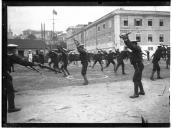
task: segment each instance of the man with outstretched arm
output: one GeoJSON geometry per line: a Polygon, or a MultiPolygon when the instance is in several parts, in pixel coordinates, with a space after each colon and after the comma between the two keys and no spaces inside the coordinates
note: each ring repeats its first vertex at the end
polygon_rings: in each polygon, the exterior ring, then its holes
{"type": "Polygon", "coordinates": [[[88,82],[86,74],[88,65],[88,54],[84,48],[84,45],[81,45],[77,40],[73,39],[77,48],[77,49],[80,54],[80,58],[82,66],[82,68],[81,73],[84,79],[84,81],[83,85],[88,85],[88,82]]]}
{"type": "Polygon", "coordinates": [[[130,98],[136,98],[140,96],[138,95],[145,95],[145,94],[141,80],[142,78],[142,72],[144,68],[144,66],[142,60],[143,60],[142,57],[142,53],[141,49],[137,44],[138,41],[130,41],[128,37],[128,35],[130,33],[125,34],[119,35],[121,36],[119,37],[123,39],[125,44],[128,48],[132,50],[130,58],[130,61],[133,66],[135,71],[134,74],[133,78],[134,86],[134,95],[130,96],[130,98]],[[140,92],[138,92],[138,88],[140,88],[140,92]]]}

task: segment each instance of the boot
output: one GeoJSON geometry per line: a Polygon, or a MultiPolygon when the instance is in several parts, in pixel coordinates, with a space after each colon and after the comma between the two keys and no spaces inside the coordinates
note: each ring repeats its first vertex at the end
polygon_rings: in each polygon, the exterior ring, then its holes
{"type": "Polygon", "coordinates": [[[86,75],[83,75],[84,81],[83,85],[88,85],[88,81],[86,75]]]}
{"type": "Polygon", "coordinates": [[[17,107],[13,108],[9,108],[8,110],[8,113],[16,112],[21,110],[21,108],[15,108],[17,107]]]}
{"type": "Polygon", "coordinates": [[[134,82],[134,95],[130,96],[130,98],[135,98],[139,97],[138,90],[138,85],[139,87],[138,82],[134,82]]]}
{"type": "Polygon", "coordinates": [[[157,79],[162,79],[162,77],[160,77],[160,71],[157,71],[157,79]]]}
{"type": "Polygon", "coordinates": [[[154,72],[153,70],[150,78],[150,80],[154,80],[153,76],[154,77],[155,70],[154,72]]]}
{"type": "Polygon", "coordinates": [[[145,95],[145,93],[143,87],[142,82],[139,82],[139,84],[140,92],[137,94],[141,95],[145,95]]]}

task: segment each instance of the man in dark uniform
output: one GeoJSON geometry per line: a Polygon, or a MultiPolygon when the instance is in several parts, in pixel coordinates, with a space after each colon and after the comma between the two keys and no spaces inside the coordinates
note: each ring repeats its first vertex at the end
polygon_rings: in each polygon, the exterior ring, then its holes
{"type": "Polygon", "coordinates": [[[167,50],[165,46],[166,45],[162,45],[161,43],[162,53],[162,57],[166,62],[167,57],[166,59],[167,55],[166,57],[167,53],[167,50]]]}
{"type": "Polygon", "coordinates": [[[42,50],[41,50],[39,54],[39,61],[43,66],[44,64],[44,54],[42,50]]]}
{"type": "Polygon", "coordinates": [[[154,80],[153,76],[154,78],[154,74],[157,70],[157,79],[162,79],[160,76],[160,67],[158,62],[160,61],[161,57],[163,57],[163,48],[160,46],[158,46],[158,47],[154,54],[153,53],[153,58],[152,62],[153,64],[153,68],[152,73],[150,79],[153,80],[154,80]]]}
{"type": "Polygon", "coordinates": [[[6,94],[8,103],[8,111],[9,113],[18,111],[22,110],[20,108],[16,108],[15,106],[15,102],[14,101],[15,96],[14,92],[15,93],[13,85],[13,80],[11,74],[10,76],[11,70],[11,64],[13,64],[12,60],[9,57],[13,55],[14,53],[15,55],[17,45],[9,44],[8,47],[8,52],[7,56],[8,54],[7,61],[7,69],[5,69],[5,67],[3,67],[3,94],[6,94]]]}
{"type": "Polygon", "coordinates": [[[167,54],[166,67],[168,69],[170,65],[170,47],[167,47],[167,54]]]}
{"type": "Polygon", "coordinates": [[[59,48],[59,50],[62,54],[61,58],[62,64],[61,69],[64,74],[64,77],[68,76],[66,75],[70,75],[70,74],[67,68],[68,64],[68,57],[67,50],[63,48],[59,48]]]}
{"type": "Polygon", "coordinates": [[[112,63],[114,67],[114,73],[115,71],[115,67],[116,65],[114,61],[114,54],[115,56],[114,52],[111,51],[113,50],[109,50],[109,52],[107,56],[107,60],[106,69],[108,67],[110,63],[112,63]]]}
{"type": "Polygon", "coordinates": [[[123,39],[125,44],[128,48],[132,50],[131,54],[130,55],[130,61],[133,66],[135,70],[133,78],[134,86],[134,95],[130,96],[130,98],[136,98],[140,96],[138,95],[145,95],[145,94],[141,80],[142,78],[142,72],[144,68],[144,66],[142,60],[143,60],[142,57],[142,53],[141,48],[137,45],[137,41],[130,41],[128,37],[128,35],[129,33],[121,35],[120,34],[120,38],[122,38],[123,39]],[[138,92],[138,87],[140,88],[140,92],[138,92]]]}
{"type": "Polygon", "coordinates": [[[95,54],[93,58],[94,58],[94,63],[92,67],[93,69],[95,65],[98,61],[101,67],[101,71],[103,71],[102,58],[102,54],[100,50],[97,51],[99,52],[95,54]]]}
{"type": "Polygon", "coordinates": [[[123,60],[127,58],[128,58],[129,54],[129,50],[128,52],[127,47],[125,47],[123,51],[120,52],[122,53],[118,53],[117,60],[117,65],[115,71],[116,73],[120,65],[122,66],[122,73],[123,75],[126,74],[124,70],[124,61],[123,60]]]}
{"type": "Polygon", "coordinates": [[[150,59],[150,54],[149,50],[145,50],[147,57],[147,61],[151,60],[150,59]]]}
{"type": "Polygon", "coordinates": [[[73,39],[76,45],[77,49],[80,54],[80,58],[82,66],[82,68],[81,73],[84,79],[84,81],[83,85],[88,85],[88,82],[86,74],[88,65],[88,55],[85,49],[84,50],[84,45],[81,45],[77,40],[73,39]]]}
{"type": "Polygon", "coordinates": [[[16,108],[15,106],[14,99],[15,95],[14,94],[14,90],[13,86],[12,77],[10,74],[10,66],[11,64],[9,63],[14,63],[19,64],[23,66],[29,66],[33,69],[35,69],[31,66],[39,66],[39,64],[35,64],[24,59],[16,55],[16,46],[12,45],[8,45],[7,63],[7,69],[3,68],[3,91],[7,92],[8,107],[8,111],[9,113],[12,112],[20,111],[21,110],[20,108],[16,108]]]}

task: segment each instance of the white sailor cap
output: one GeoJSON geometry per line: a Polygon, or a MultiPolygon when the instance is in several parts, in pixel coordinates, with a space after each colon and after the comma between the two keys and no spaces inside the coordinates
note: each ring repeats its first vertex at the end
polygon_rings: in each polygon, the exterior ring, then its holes
{"type": "Polygon", "coordinates": [[[16,48],[14,47],[18,47],[18,45],[14,44],[8,44],[7,48],[8,47],[11,47],[9,48],[13,47],[16,48]]]}

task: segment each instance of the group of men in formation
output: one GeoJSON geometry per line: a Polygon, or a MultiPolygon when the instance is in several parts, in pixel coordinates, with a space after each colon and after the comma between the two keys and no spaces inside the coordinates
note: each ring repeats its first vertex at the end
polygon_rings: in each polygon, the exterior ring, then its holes
{"type": "MultiPolygon", "coordinates": [[[[12,76],[10,75],[11,71],[11,66],[16,63],[26,67],[32,70],[39,72],[40,71],[35,68],[35,66],[39,66],[41,68],[45,68],[50,70],[56,73],[63,73],[65,77],[66,76],[71,74],[69,72],[67,68],[67,66],[72,62],[73,62],[80,60],[82,65],[81,74],[83,77],[84,81],[83,85],[88,85],[87,72],[87,68],[89,64],[92,60],[93,62],[92,69],[98,61],[99,63],[101,68],[101,72],[103,69],[108,67],[110,63],[112,63],[114,68],[113,69],[116,73],[120,65],[121,67],[122,65],[122,74],[125,74],[124,65],[124,59],[128,59],[129,57],[131,64],[132,64],[135,71],[134,74],[133,78],[134,86],[134,94],[129,98],[136,98],[140,96],[138,95],[145,95],[145,92],[141,81],[142,77],[142,72],[144,68],[143,59],[143,53],[140,47],[137,43],[137,41],[130,41],[128,35],[129,33],[125,34],[121,34],[120,37],[124,42],[126,47],[125,47],[123,51],[119,52],[119,50],[116,50],[115,54],[111,49],[108,54],[106,51],[101,49],[97,49],[98,51],[96,54],[90,53],[84,48],[84,45],[80,44],[81,43],[74,39],[73,40],[77,48],[77,50],[79,54],[71,54],[71,51],[65,49],[61,47],[58,47],[57,49],[49,51],[47,55],[49,59],[48,64],[49,66],[44,65],[44,56],[40,61],[39,56],[37,59],[33,59],[34,62],[31,62],[20,57],[15,54],[16,50],[16,48],[8,46],[8,50],[7,63],[5,63],[3,70],[3,95],[7,95],[8,103],[8,112],[13,112],[21,110],[19,109],[21,108],[16,108],[14,102],[14,90],[12,80],[12,76]],[[117,61],[117,65],[114,60],[115,58],[117,61]],[[105,67],[103,67],[103,63],[105,63],[105,67]],[[140,91],[137,90],[139,89],[140,91]]],[[[155,52],[152,57],[153,57],[152,61],[153,65],[153,67],[150,79],[154,81],[154,75],[156,71],[157,73],[157,79],[161,79],[159,62],[161,58],[165,58],[166,60],[167,68],[169,67],[170,63],[170,47],[166,48],[163,46],[158,46],[157,50],[155,52]]],[[[146,51],[148,60],[150,59],[149,55],[149,51],[146,51]]]]}

